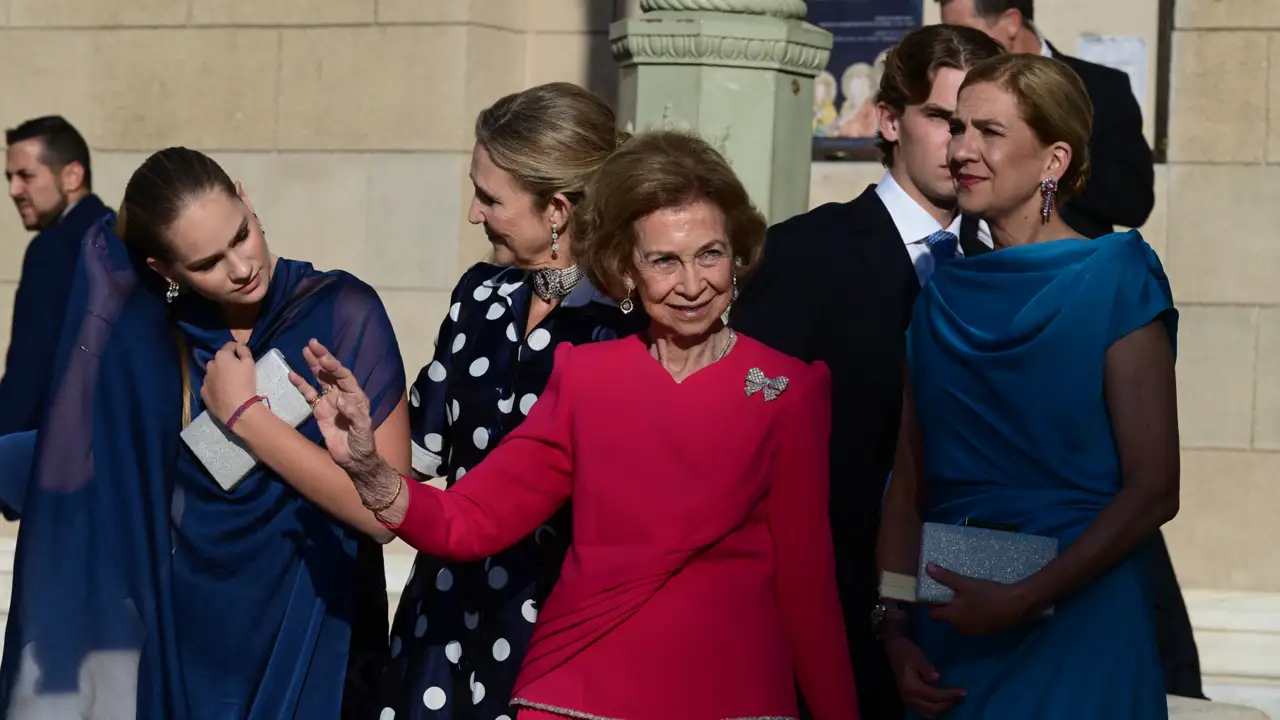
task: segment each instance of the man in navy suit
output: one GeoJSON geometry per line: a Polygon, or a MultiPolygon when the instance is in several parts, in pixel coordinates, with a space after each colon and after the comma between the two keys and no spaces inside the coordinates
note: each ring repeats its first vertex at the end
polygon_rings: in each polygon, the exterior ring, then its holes
{"type": "Polygon", "coordinates": [[[52,116],[30,120],[7,131],[6,175],[11,196],[25,229],[38,232],[26,250],[15,301],[10,343],[3,376],[0,380],[0,435],[36,429],[51,378],[51,371],[79,253],[80,241],[88,229],[112,211],[93,193],[89,148],[80,133],[62,117],[52,116]]]}
{"type": "Polygon", "coordinates": [[[832,375],[829,507],[837,577],[863,720],[902,720],[904,707],[878,631],[879,581],[875,556],[880,504],[893,463],[903,400],[906,332],[915,299],[940,259],[990,253],[992,240],[984,222],[958,214],[954,182],[947,163],[950,120],[965,73],[975,64],[1004,52],[989,36],[970,28],[935,25],[912,31],[890,52],[877,94],[878,144],[886,171],[880,182],[848,202],[826,204],[770,227],[763,259],[734,304],[732,323],[744,334],[797,358],[826,362],[832,375]]]}

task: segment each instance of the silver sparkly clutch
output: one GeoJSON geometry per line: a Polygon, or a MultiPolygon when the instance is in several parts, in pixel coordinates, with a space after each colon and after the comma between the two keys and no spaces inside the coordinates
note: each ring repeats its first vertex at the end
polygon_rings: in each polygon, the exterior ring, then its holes
{"type": "Polygon", "coordinates": [[[968,577],[1010,584],[1023,580],[1042,569],[1058,555],[1058,542],[1056,538],[1026,534],[976,525],[972,523],[964,525],[924,523],[922,533],[920,562],[917,579],[917,601],[926,604],[945,604],[953,599],[954,591],[931,578],[926,571],[927,565],[931,563],[968,577]]]}
{"type": "MultiPolygon", "coordinates": [[[[229,492],[239,485],[258,464],[258,460],[247,448],[242,441],[205,410],[181,434],[182,439],[220,487],[229,492]]],[[[290,367],[279,350],[271,349],[256,362],[256,376],[258,392],[269,400],[270,408],[278,417],[296,428],[311,416],[311,409],[302,394],[289,379],[290,367]]]]}

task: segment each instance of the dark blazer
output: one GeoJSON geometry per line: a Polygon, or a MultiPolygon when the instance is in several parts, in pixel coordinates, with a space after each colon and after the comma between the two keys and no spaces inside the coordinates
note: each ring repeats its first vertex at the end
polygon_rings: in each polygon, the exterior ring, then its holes
{"type": "Polygon", "coordinates": [[[26,251],[15,299],[12,324],[4,374],[0,379],[0,435],[37,428],[63,323],[66,306],[79,256],[81,240],[90,227],[111,211],[96,195],[90,194],[77,203],[60,222],[34,236],[26,251]]]}
{"type": "Polygon", "coordinates": [[[1093,104],[1094,118],[1090,144],[1092,172],[1084,192],[1064,205],[1061,210],[1063,221],[1086,237],[1094,238],[1114,231],[1114,226],[1141,227],[1147,220],[1155,203],[1153,156],[1142,130],[1142,115],[1127,75],[1121,71],[1066,55],[1050,45],[1054,57],[1064,62],[1080,76],[1093,104]]]}
{"type": "Polygon", "coordinates": [[[732,311],[731,324],[744,334],[802,360],[826,362],[832,374],[831,498],[830,507],[837,576],[863,719],[901,718],[903,710],[881,646],[871,631],[871,613],[879,598],[875,548],[881,500],[893,460],[901,412],[905,355],[905,330],[920,286],[902,239],[873,186],[852,202],[825,205],[770,227],[763,259],[753,277],[746,281],[732,311]]]}

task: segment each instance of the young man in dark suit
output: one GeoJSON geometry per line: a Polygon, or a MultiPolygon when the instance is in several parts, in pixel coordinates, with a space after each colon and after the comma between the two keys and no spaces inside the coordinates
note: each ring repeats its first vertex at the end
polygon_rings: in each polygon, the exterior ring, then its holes
{"type": "Polygon", "coordinates": [[[1154,174],[1152,153],[1143,133],[1141,111],[1126,73],[1063,54],[1041,35],[1033,23],[1034,0],[936,0],[941,4],[942,22],[979,29],[990,35],[1010,52],[1038,54],[1062,60],[1080,76],[1092,101],[1095,113],[1090,145],[1092,171],[1086,190],[1061,208],[1063,220],[1083,236],[1093,238],[1113,232],[1114,226],[1139,227],[1146,222],[1154,205],[1154,174]]]}
{"type": "Polygon", "coordinates": [[[29,120],[7,131],[6,175],[10,194],[25,228],[37,233],[26,250],[14,306],[14,312],[4,374],[0,379],[0,435],[36,429],[47,388],[83,236],[92,225],[112,211],[92,192],[92,177],[88,146],[79,132],[62,117],[52,116],[29,120]]]}
{"type": "Polygon", "coordinates": [[[1001,54],[1001,47],[984,34],[970,29],[938,25],[910,33],[889,56],[878,93],[879,144],[887,171],[881,182],[850,202],[827,204],[771,227],[762,263],[734,305],[732,324],[745,334],[800,359],[825,362],[832,372],[831,516],[837,575],[864,720],[900,720],[904,710],[883,648],[872,625],[879,597],[875,550],[880,504],[892,464],[902,407],[906,328],[917,293],[939,259],[989,250],[989,236],[974,222],[963,223],[957,213],[955,191],[947,163],[949,122],[965,72],[973,63],[1001,54]]]}
{"type": "MultiPolygon", "coordinates": [[[[1072,68],[1081,78],[1091,98],[1095,113],[1090,145],[1092,174],[1084,192],[1061,208],[1063,221],[1086,237],[1096,237],[1113,231],[1115,225],[1138,227],[1146,222],[1154,203],[1154,171],[1151,151],[1142,133],[1142,116],[1125,73],[1063,54],[1044,38],[1033,24],[1033,0],[940,0],[943,22],[981,29],[1013,52],[1034,53],[1057,58],[1072,68]]],[[[1165,675],[1166,691],[1174,695],[1203,699],[1198,651],[1178,581],[1162,533],[1150,543],[1152,593],[1156,607],[1156,629],[1165,675]]]]}

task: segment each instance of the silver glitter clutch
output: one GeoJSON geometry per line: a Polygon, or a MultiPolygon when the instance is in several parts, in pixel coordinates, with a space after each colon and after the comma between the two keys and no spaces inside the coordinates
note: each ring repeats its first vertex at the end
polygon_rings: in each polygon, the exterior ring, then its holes
{"type": "MultiPolygon", "coordinates": [[[[182,439],[221,488],[230,493],[258,465],[258,461],[238,437],[205,410],[181,434],[182,439]]],[[[256,376],[258,392],[269,400],[271,409],[278,417],[296,428],[311,416],[311,409],[303,396],[288,378],[291,369],[279,350],[271,349],[256,362],[256,376]]]]}
{"type": "Polygon", "coordinates": [[[965,576],[1008,584],[1020,581],[1039,571],[1058,555],[1058,542],[1056,538],[1026,534],[980,526],[924,523],[922,533],[920,563],[917,580],[917,601],[926,604],[945,604],[953,599],[954,591],[928,576],[925,568],[931,563],[965,576]]]}

